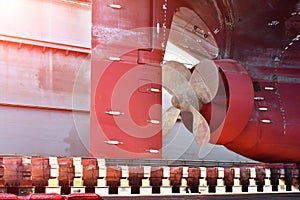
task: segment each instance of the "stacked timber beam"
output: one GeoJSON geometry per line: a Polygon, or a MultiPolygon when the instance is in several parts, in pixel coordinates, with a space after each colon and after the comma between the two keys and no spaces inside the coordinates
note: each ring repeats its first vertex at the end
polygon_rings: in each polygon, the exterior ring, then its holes
{"type": "Polygon", "coordinates": [[[57,157],[49,157],[49,171],[48,184],[45,188],[46,193],[56,193],[60,194],[61,192],[61,186],[59,184],[59,179],[58,181],[59,173],[59,168],[58,161],[57,157]]]}
{"type": "Polygon", "coordinates": [[[138,194],[143,195],[162,194],[160,195],[182,194],[199,193],[203,194],[212,193],[220,194],[229,193],[284,192],[290,191],[295,192],[299,191],[299,165],[293,164],[242,164],[229,167],[227,166],[210,167],[201,166],[159,165],[155,162],[151,167],[151,161],[146,165],[132,165],[107,163],[105,159],[73,157],[35,157],[8,156],[0,158],[0,193],[11,193],[16,195],[23,196],[33,193],[55,193],[63,195],[86,193],[95,193],[101,196],[107,196],[112,194],[125,195],[138,194]]]}

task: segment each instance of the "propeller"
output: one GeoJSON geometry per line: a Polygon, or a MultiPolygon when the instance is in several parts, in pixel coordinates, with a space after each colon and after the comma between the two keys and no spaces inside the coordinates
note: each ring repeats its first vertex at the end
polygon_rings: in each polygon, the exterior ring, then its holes
{"type": "Polygon", "coordinates": [[[162,66],[162,76],[163,86],[168,93],[173,96],[171,102],[173,105],[164,112],[163,117],[162,131],[164,136],[168,135],[173,128],[180,114],[183,118],[187,112],[192,116],[192,127],[187,127],[193,134],[196,142],[201,146],[203,146],[209,142],[210,136],[210,129],[208,123],[199,111],[202,107],[203,104],[208,103],[213,99],[217,92],[218,88],[218,69],[212,60],[206,59],[202,59],[199,64],[196,65],[192,74],[182,63],[174,61],[167,61],[162,66]]]}
{"type": "Polygon", "coordinates": [[[210,141],[210,128],[206,120],[199,111],[200,111],[203,105],[209,103],[215,97],[218,90],[219,78],[218,68],[212,60],[218,56],[219,50],[212,33],[206,23],[191,9],[184,7],[180,7],[173,16],[173,20],[171,25],[166,52],[178,57],[180,61],[185,56],[188,63],[197,63],[194,68],[192,74],[182,63],[174,61],[167,61],[162,66],[162,81],[164,89],[172,96],[171,102],[172,106],[163,113],[163,119],[162,130],[163,136],[168,135],[173,128],[179,116],[181,117],[183,123],[189,131],[193,133],[195,141],[202,147],[210,141]],[[178,51],[172,50],[168,44],[172,44],[178,48],[178,51]]]}

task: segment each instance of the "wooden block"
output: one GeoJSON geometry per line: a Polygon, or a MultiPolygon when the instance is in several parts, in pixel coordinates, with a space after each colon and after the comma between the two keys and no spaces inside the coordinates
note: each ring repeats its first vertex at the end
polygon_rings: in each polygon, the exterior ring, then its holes
{"type": "Polygon", "coordinates": [[[207,181],[204,179],[200,179],[199,182],[199,186],[205,186],[206,188],[207,184],[207,181]]]}
{"type": "Polygon", "coordinates": [[[75,177],[82,177],[83,175],[83,166],[81,165],[75,165],[74,168],[75,177]]]}
{"type": "Polygon", "coordinates": [[[59,169],[57,168],[51,168],[50,171],[50,177],[58,177],[59,175],[59,169]]]}
{"type": "Polygon", "coordinates": [[[216,194],[222,194],[226,192],[226,190],[225,186],[216,186],[216,194]]]}
{"type": "Polygon", "coordinates": [[[58,161],[57,157],[49,157],[49,164],[52,165],[58,165],[58,161]]]}
{"type": "Polygon", "coordinates": [[[208,186],[199,186],[199,192],[202,194],[208,194],[209,193],[209,189],[208,186]]]}
{"type": "Polygon", "coordinates": [[[256,181],[253,179],[249,179],[249,185],[252,186],[256,186],[256,181]]]}
{"type": "Polygon", "coordinates": [[[73,159],[73,163],[74,167],[76,165],[82,165],[82,161],[81,157],[74,157],[73,159]]]}
{"type": "Polygon", "coordinates": [[[183,178],[182,180],[181,178],[181,186],[186,187],[187,187],[187,180],[183,178]]]}
{"type": "Polygon", "coordinates": [[[121,166],[122,172],[122,177],[124,178],[128,178],[129,176],[129,167],[127,166],[121,166]]]}
{"type": "Polygon", "coordinates": [[[140,187],[140,194],[143,195],[151,195],[152,193],[152,187],[148,186],[150,187],[140,187]]]}
{"type": "Polygon", "coordinates": [[[266,185],[264,186],[263,187],[263,192],[266,193],[271,193],[272,191],[272,185],[266,185]]]}
{"type": "Polygon", "coordinates": [[[267,179],[265,179],[265,185],[267,186],[271,185],[271,180],[267,179]]]}
{"type": "Polygon", "coordinates": [[[85,193],[85,187],[73,187],[69,188],[71,189],[71,194],[76,193],[85,193]]]}
{"type": "Polygon", "coordinates": [[[200,175],[202,178],[206,178],[207,176],[207,168],[203,167],[200,167],[200,175]]]}
{"type": "Polygon", "coordinates": [[[232,193],[242,193],[242,186],[233,186],[232,189],[232,193]]]}
{"type": "Polygon", "coordinates": [[[58,179],[49,179],[48,182],[48,186],[51,187],[55,187],[59,186],[59,182],[58,179]]]}
{"type": "Polygon", "coordinates": [[[285,184],[285,180],[283,179],[279,179],[279,186],[284,186],[285,184]]]}
{"type": "Polygon", "coordinates": [[[169,178],[170,176],[170,167],[163,167],[163,177],[165,178],[169,178]]]}
{"type": "Polygon", "coordinates": [[[149,166],[144,166],[144,176],[145,178],[149,178],[151,175],[151,167],[149,166]]]}
{"type": "Polygon", "coordinates": [[[222,179],[217,179],[217,186],[223,187],[224,185],[224,180],[222,179]]]}
{"type": "Polygon", "coordinates": [[[225,173],[223,172],[225,171],[224,168],[220,167],[218,169],[218,177],[220,178],[224,178],[225,173]]]}
{"type": "Polygon", "coordinates": [[[238,179],[234,179],[234,186],[240,186],[240,180],[238,179]]]}
{"type": "Polygon", "coordinates": [[[118,194],[121,195],[130,195],[131,193],[131,187],[119,187],[118,190],[118,194]]]}
{"type": "Polygon", "coordinates": [[[170,186],[170,182],[169,179],[162,179],[162,186],[164,187],[168,186],[166,187],[170,186]]]}
{"type": "Polygon", "coordinates": [[[126,179],[121,179],[120,182],[120,186],[123,187],[129,187],[129,181],[126,179]]]}
{"type": "Polygon", "coordinates": [[[142,179],[142,187],[146,187],[150,186],[150,180],[148,179],[142,179]]]}
{"type": "Polygon", "coordinates": [[[256,169],[254,168],[250,168],[250,177],[252,178],[256,178],[256,169]]]}
{"type": "Polygon", "coordinates": [[[248,193],[257,193],[257,186],[248,186],[248,193]]]}
{"type": "Polygon", "coordinates": [[[46,187],[45,189],[45,193],[52,193],[61,194],[61,187],[59,186],[55,187],[46,187]]]}
{"type": "Polygon", "coordinates": [[[105,166],[99,166],[99,177],[106,177],[107,175],[107,167],[105,166]]]}
{"type": "Polygon", "coordinates": [[[234,168],[234,177],[236,178],[240,178],[240,168],[234,168]]]}
{"type": "Polygon", "coordinates": [[[182,177],[187,178],[188,177],[188,173],[189,167],[183,167],[183,173],[182,177]]]}
{"type": "Polygon", "coordinates": [[[97,179],[97,187],[106,187],[107,185],[106,184],[106,180],[104,179],[97,179]]]}
{"type": "Polygon", "coordinates": [[[73,181],[73,186],[75,187],[79,187],[83,186],[83,182],[82,178],[74,178],[73,181]]]}
{"type": "Polygon", "coordinates": [[[95,193],[101,196],[108,196],[109,194],[109,187],[95,187],[95,193]]]}
{"type": "Polygon", "coordinates": [[[164,194],[167,195],[172,194],[172,187],[168,186],[162,186],[160,189],[160,194],[164,194]]]}
{"type": "Polygon", "coordinates": [[[278,185],[278,192],[286,192],[286,185],[278,185]]]}

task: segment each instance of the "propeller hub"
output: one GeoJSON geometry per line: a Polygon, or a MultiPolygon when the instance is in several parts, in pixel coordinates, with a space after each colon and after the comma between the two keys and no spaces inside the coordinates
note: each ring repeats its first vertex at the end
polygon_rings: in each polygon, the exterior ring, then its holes
{"type": "Polygon", "coordinates": [[[176,108],[179,109],[181,109],[180,103],[176,97],[174,95],[171,100],[172,105],[176,108]]]}
{"type": "Polygon", "coordinates": [[[188,107],[193,103],[188,99],[182,98],[178,98],[174,96],[173,96],[171,100],[171,102],[173,106],[174,107],[182,111],[186,111],[190,108],[188,107]]]}

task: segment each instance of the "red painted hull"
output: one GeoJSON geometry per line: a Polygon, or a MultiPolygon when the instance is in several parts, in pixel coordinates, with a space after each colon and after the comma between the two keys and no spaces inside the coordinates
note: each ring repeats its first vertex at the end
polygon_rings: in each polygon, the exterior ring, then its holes
{"type": "MultiPolygon", "coordinates": [[[[264,87],[276,87],[273,82],[271,82],[264,80],[256,80],[260,87],[260,91],[255,92],[255,96],[264,98],[266,100],[256,101],[251,116],[247,125],[240,135],[231,142],[225,145],[230,149],[249,157],[266,162],[275,162],[279,161],[286,162],[298,162],[300,158],[297,152],[300,152],[300,145],[298,141],[299,137],[298,131],[300,127],[299,114],[300,110],[299,95],[296,91],[299,91],[300,87],[300,83],[296,83],[288,80],[300,76],[299,69],[282,69],[277,73],[285,78],[277,84],[278,90],[271,91],[264,90],[264,87]],[[271,121],[271,123],[264,123],[260,121],[265,119],[271,121]],[[258,110],[262,108],[267,108],[267,110],[258,110]]],[[[262,67],[257,70],[261,70],[261,74],[265,74],[267,77],[271,70],[262,67]]]]}
{"type": "MultiPolygon", "coordinates": [[[[286,35],[282,35],[283,30],[276,26],[276,21],[265,21],[264,28],[259,30],[258,17],[252,17],[248,13],[244,13],[243,9],[257,6],[253,3],[227,2],[207,2],[203,6],[194,1],[174,1],[170,2],[156,1],[152,6],[156,11],[156,21],[169,27],[171,23],[173,13],[180,7],[188,7],[192,9],[203,19],[214,34],[220,50],[219,58],[231,58],[241,63],[241,65],[231,61],[215,61],[225,75],[225,82],[227,94],[226,114],[223,119],[213,112],[213,107],[209,109],[211,113],[206,113],[202,111],[204,115],[217,118],[217,121],[212,120],[215,131],[212,135],[211,142],[221,144],[234,151],[253,159],[268,162],[300,162],[300,157],[297,153],[300,149],[300,138],[296,131],[300,129],[299,101],[300,97],[297,92],[300,88],[299,80],[300,76],[298,66],[299,58],[295,52],[299,52],[298,46],[289,43],[297,38],[295,30],[289,29],[289,24],[295,22],[292,14],[296,8],[295,2],[289,4],[276,18],[281,19],[286,17],[285,24],[286,35]],[[264,37],[260,38],[260,34],[268,34],[270,38],[264,37]],[[168,6],[166,11],[160,9],[168,6]]],[[[95,1],[96,5],[93,10],[94,28],[104,27],[108,30],[117,30],[121,34],[126,29],[147,26],[147,22],[155,19],[136,8],[136,4],[121,0],[120,5],[125,5],[133,9],[135,14],[147,18],[132,25],[136,16],[127,15],[127,20],[112,18],[108,20],[102,20],[107,13],[123,13],[123,9],[113,10],[108,7],[103,7],[104,1],[95,1]],[[113,25],[117,22],[122,22],[122,27],[113,25]],[[102,9],[100,13],[99,6],[102,9]]],[[[269,7],[275,7],[279,9],[280,3],[270,0],[269,4],[263,5],[257,11],[257,16],[267,20],[267,15],[277,15],[269,7]]],[[[94,34],[94,41],[108,42],[102,37],[94,34]]],[[[142,111],[132,109],[133,115],[142,111]]],[[[110,78],[115,78],[114,73],[109,73],[110,78]]],[[[122,62],[118,64],[120,68],[125,66],[122,62]]],[[[92,134],[95,134],[96,129],[92,128],[92,134]]],[[[96,111],[92,111],[92,120],[94,116],[96,111]]],[[[118,45],[127,45],[124,41],[118,45]]],[[[103,122],[99,121],[100,127],[103,122]]],[[[119,73],[116,68],[115,73],[119,73]]],[[[148,102],[143,102],[146,106],[148,102]]],[[[255,7],[250,9],[254,11],[255,7]]]]}

